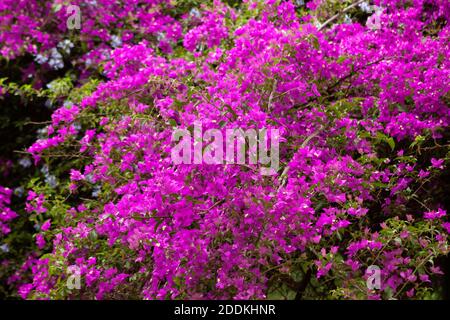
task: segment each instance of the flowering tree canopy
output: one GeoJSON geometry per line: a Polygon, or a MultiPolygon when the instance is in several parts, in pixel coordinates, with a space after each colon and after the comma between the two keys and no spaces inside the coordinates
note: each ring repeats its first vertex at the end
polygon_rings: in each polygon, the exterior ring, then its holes
{"type": "Polygon", "coordinates": [[[20,153],[3,160],[2,168],[18,168],[27,172],[11,185],[5,177],[0,188],[0,233],[3,249],[0,275],[5,281],[8,294],[26,299],[339,299],[377,299],[438,298],[441,293],[441,260],[449,251],[450,223],[448,219],[450,88],[450,2],[446,0],[302,1],[226,1],[98,0],[94,1],[4,0],[0,5],[0,71],[0,98],[2,103],[31,104],[49,113],[47,120],[20,153]],[[203,130],[216,129],[220,134],[231,128],[279,130],[279,167],[270,176],[259,173],[265,163],[174,163],[171,158],[175,128],[192,134],[199,121],[203,130]],[[376,289],[367,285],[373,265],[380,271],[381,283],[376,289]],[[66,285],[75,272],[81,279],[81,288],[66,285]],[[68,22],[79,13],[79,29],[68,22]]]}

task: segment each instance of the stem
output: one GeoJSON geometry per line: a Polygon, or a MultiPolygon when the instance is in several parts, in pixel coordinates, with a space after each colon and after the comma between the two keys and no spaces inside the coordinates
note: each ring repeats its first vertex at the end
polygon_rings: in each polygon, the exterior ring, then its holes
{"type": "Polygon", "coordinates": [[[304,293],[311,279],[312,273],[312,269],[310,268],[309,267],[304,277],[300,283],[299,287],[297,288],[297,292],[295,297],[294,300],[301,300],[304,293]]]}
{"type": "Polygon", "coordinates": [[[350,5],[344,9],[340,12],[336,14],[322,24],[318,29],[318,31],[320,31],[329,24],[338,18],[343,14],[344,14],[361,3],[365,1],[364,0],[360,0],[350,5]]]}

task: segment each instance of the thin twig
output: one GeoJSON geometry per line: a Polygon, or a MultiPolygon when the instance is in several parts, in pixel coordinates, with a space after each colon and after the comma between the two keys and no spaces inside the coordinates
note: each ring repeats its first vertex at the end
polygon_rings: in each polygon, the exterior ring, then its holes
{"type": "Polygon", "coordinates": [[[207,209],[203,209],[199,211],[203,212],[207,212],[211,210],[216,207],[225,202],[225,199],[222,199],[220,200],[215,203],[210,207],[207,209]]]}
{"type": "Polygon", "coordinates": [[[276,89],[277,84],[277,80],[275,78],[274,80],[271,92],[269,98],[268,103],[268,107],[267,107],[269,112],[271,111],[273,96],[276,89]]]}
{"type": "Polygon", "coordinates": [[[51,121],[44,121],[40,122],[32,121],[27,121],[29,122],[25,122],[24,125],[41,125],[50,124],[53,122],[51,121]]]}
{"type": "Polygon", "coordinates": [[[347,7],[340,12],[336,14],[322,24],[318,29],[319,32],[329,24],[341,16],[363,2],[364,2],[364,0],[360,0],[356,2],[347,7]]]}

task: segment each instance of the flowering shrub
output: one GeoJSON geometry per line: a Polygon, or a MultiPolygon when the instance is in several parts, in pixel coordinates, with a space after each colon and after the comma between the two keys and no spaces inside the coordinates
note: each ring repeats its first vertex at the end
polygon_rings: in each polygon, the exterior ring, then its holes
{"type": "MultiPolygon", "coordinates": [[[[52,97],[62,106],[54,111],[44,134],[27,149],[40,171],[28,183],[27,196],[21,212],[35,225],[34,245],[20,267],[13,268],[8,281],[23,299],[212,299],[317,298],[378,299],[439,298],[439,259],[448,254],[448,165],[450,157],[448,141],[450,70],[448,58],[450,4],[444,0],[420,0],[344,1],[336,7],[331,1],[245,1],[237,4],[217,1],[193,5],[159,1],[103,1],[81,7],[84,19],[73,48],[89,48],[77,57],[91,70],[65,87],[57,80],[62,92],[52,97]],[[190,130],[200,121],[204,129],[225,130],[229,128],[278,129],[280,133],[280,169],[273,176],[260,175],[261,164],[174,164],[171,158],[172,133],[175,128],[190,130]],[[368,287],[370,265],[380,268],[380,288],[368,287]],[[82,281],[80,290],[66,285],[75,268],[82,281]]],[[[54,49],[68,35],[64,23],[52,26],[61,32],[46,34],[43,19],[50,13],[63,21],[66,17],[60,1],[50,1],[40,9],[18,1],[5,3],[0,25],[11,27],[11,18],[20,21],[18,29],[2,33],[2,55],[11,59],[24,52],[47,57],[43,63],[55,67],[54,49]],[[23,14],[12,13],[18,6],[23,14]],[[10,40],[19,34],[21,41],[10,40]]],[[[50,95],[36,87],[32,94],[50,95]]],[[[9,95],[18,88],[8,86],[9,95]]]]}

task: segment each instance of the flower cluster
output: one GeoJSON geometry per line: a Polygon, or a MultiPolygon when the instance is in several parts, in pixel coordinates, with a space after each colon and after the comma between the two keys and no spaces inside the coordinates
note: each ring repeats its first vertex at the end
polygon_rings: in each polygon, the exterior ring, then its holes
{"type": "Polygon", "coordinates": [[[12,190],[0,186],[0,235],[8,234],[11,230],[8,225],[7,223],[11,220],[17,217],[17,214],[9,208],[11,195],[12,195],[12,190]]]}

